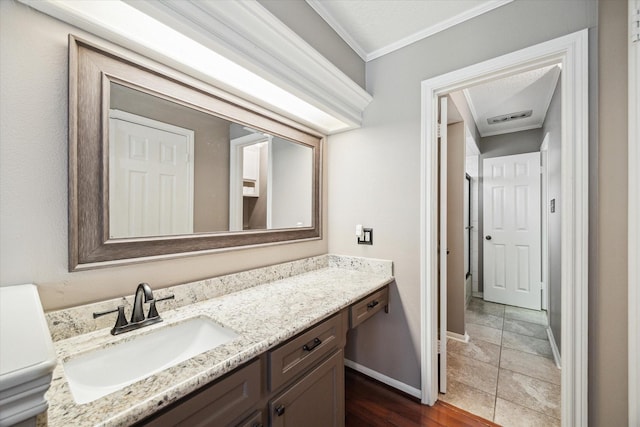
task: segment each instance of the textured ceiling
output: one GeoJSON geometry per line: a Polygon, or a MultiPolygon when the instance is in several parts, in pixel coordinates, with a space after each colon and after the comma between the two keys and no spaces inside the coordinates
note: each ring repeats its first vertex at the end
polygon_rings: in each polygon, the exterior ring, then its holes
{"type": "MultiPolygon", "coordinates": [[[[514,0],[305,0],[365,61],[374,59],[508,3],[514,0]]],[[[462,90],[482,137],[542,127],[561,69],[555,65],[493,81],[462,90]],[[530,117],[488,125],[487,118],[530,110],[533,110],[530,117]]]]}
{"type": "Polygon", "coordinates": [[[493,9],[513,0],[305,0],[365,61],[374,59],[493,9]]]}
{"type": "Polygon", "coordinates": [[[481,136],[488,136],[542,127],[552,97],[560,74],[560,68],[557,64],[478,85],[464,90],[464,94],[481,136]],[[489,125],[486,119],[527,110],[533,110],[530,117],[489,125]]]}

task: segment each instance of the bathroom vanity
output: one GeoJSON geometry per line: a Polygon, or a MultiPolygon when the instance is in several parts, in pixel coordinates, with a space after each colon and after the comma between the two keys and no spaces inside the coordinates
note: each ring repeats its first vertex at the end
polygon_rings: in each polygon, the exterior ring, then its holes
{"type": "Polygon", "coordinates": [[[271,425],[276,426],[344,426],[344,364],[343,349],[346,342],[346,329],[356,326],[388,305],[388,285],[329,318],[320,322],[293,338],[268,351],[220,379],[143,421],[137,425],[159,427],[183,423],[190,426],[207,425],[234,425],[252,427],[271,425]]]}
{"type": "Polygon", "coordinates": [[[388,308],[388,286],[393,280],[391,262],[329,255],[312,258],[165,289],[153,290],[158,299],[172,292],[175,296],[160,313],[164,319],[162,323],[114,337],[104,323],[92,323],[91,312],[122,303],[121,299],[47,314],[59,362],[54,372],[52,386],[47,395],[49,402],[48,425],[98,425],[102,426],[139,425],[159,426],[180,424],[185,425],[281,426],[288,425],[344,426],[344,349],[348,330],[388,308]],[[77,404],[65,375],[64,364],[80,355],[136,339],[155,330],[184,322],[195,317],[205,317],[235,332],[238,338],[139,380],[105,396],[84,404],[77,404]],[[223,294],[211,297],[214,289],[223,289],[223,294]],[[74,324],[73,318],[83,318],[74,324]]]}

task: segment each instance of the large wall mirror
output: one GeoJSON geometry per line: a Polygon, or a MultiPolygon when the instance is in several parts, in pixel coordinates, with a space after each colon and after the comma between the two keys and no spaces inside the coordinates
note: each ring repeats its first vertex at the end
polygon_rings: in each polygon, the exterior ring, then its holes
{"type": "Polygon", "coordinates": [[[230,248],[320,238],[321,135],[246,103],[232,103],[220,90],[130,53],[70,37],[69,135],[70,271],[230,248]]]}

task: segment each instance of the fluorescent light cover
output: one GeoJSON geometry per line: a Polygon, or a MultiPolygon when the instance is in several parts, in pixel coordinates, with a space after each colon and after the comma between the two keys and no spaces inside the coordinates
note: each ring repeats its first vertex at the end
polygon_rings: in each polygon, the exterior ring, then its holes
{"type": "Polygon", "coordinates": [[[224,57],[201,44],[119,0],[54,0],[48,1],[52,6],[63,9],[81,19],[98,25],[172,59],[265,102],[283,111],[289,112],[305,122],[313,124],[330,133],[348,128],[347,124],[224,57]]]}

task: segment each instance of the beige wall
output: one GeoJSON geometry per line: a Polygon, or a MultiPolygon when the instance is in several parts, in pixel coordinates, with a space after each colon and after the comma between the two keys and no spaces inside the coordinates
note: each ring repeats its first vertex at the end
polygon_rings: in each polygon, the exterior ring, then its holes
{"type": "Polygon", "coordinates": [[[547,180],[548,184],[547,197],[543,204],[542,214],[547,215],[548,223],[548,230],[547,234],[549,251],[547,255],[548,275],[548,289],[549,299],[548,314],[550,326],[557,346],[562,354],[561,341],[561,222],[561,214],[563,207],[561,190],[561,79],[559,79],[549,106],[542,130],[542,137],[549,133],[549,144],[547,152],[547,180]],[[550,212],[550,203],[551,199],[555,200],[555,212],[550,212]]]}
{"type": "Polygon", "coordinates": [[[449,94],[449,99],[452,100],[463,119],[466,127],[468,128],[476,143],[477,146],[481,138],[471,111],[464,95],[462,91],[459,91],[449,94]]]}
{"type": "Polygon", "coordinates": [[[36,282],[44,307],[48,310],[132,294],[138,282],[147,281],[154,289],[204,278],[326,253],[327,239],[265,247],[240,250],[82,272],[68,273],[67,268],[67,79],[67,36],[70,32],[81,36],[85,33],[11,0],[2,0],[0,4],[0,286],[36,282]]]}
{"type": "Polygon", "coordinates": [[[627,0],[600,0],[599,4],[598,27],[598,52],[597,73],[598,87],[596,95],[597,111],[597,138],[589,155],[596,156],[593,174],[598,193],[592,194],[594,206],[590,213],[593,217],[590,240],[589,327],[589,418],[591,426],[626,426],[628,409],[627,334],[627,258],[627,196],[628,192],[627,175],[627,116],[627,0]]]}
{"type": "Polygon", "coordinates": [[[587,0],[569,0],[549,2],[518,0],[389,54],[367,63],[367,89],[374,99],[365,111],[361,129],[330,136],[328,144],[329,252],[393,259],[396,282],[391,291],[391,311],[388,316],[376,317],[353,333],[346,352],[346,357],[414,388],[420,388],[420,152],[421,106],[420,87],[423,80],[576,31],[596,25],[597,3],[587,0]],[[352,230],[358,222],[374,229],[374,246],[356,245],[352,230]],[[455,55],[450,49],[455,46],[455,55]]]}
{"type": "Polygon", "coordinates": [[[464,259],[465,255],[464,246],[464,188],[466,184],[465,175],[465,126],[464,121],[447,126],[447,239],[447,330],[461,335],[465,335],[465,278],[464,259]]]}

